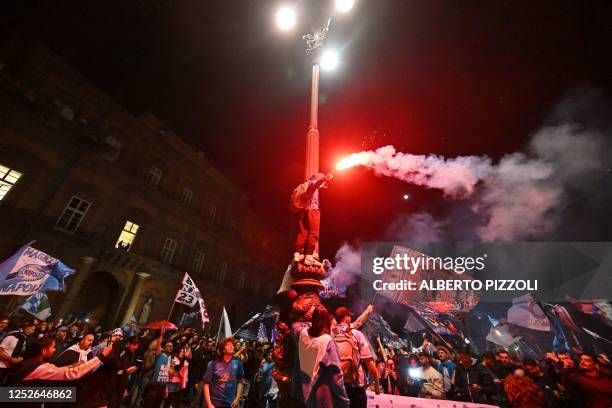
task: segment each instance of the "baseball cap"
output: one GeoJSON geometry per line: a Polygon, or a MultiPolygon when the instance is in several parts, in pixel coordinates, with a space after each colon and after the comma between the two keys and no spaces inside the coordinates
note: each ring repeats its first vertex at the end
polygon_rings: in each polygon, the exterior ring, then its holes
{"type": "Polygon", "coordinates": [[[111,333],[111,337],[114,336],[123,336],[123,330],[120,328],[115,328],[111,333]]]}

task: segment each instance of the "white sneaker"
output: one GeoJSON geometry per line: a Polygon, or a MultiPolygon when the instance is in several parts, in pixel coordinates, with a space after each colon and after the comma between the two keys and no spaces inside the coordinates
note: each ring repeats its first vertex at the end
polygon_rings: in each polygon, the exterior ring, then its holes
{"type": "Polygon", "coordinates": [[[311,266],[322,267],[322,265],[319,261],[315,259],[313,255],[306,255],[305,257],[304,264],[307,266],[311,266]]]}

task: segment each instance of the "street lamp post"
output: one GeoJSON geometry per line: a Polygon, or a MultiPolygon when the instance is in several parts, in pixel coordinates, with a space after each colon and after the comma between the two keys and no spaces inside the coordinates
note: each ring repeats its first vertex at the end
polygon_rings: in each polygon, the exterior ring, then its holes
{"type": "MultiPolygon", "coordinates": [[[[292,262],[287,271],[286,276],[291,276],[293,294],[286,299],[287,303],[281,306],[281,316],[279,321],[275,347],[273,353],[277,366],[273,375],[279,387],[280,392],[279,405],[286,406],[290,393],[290,378],[294,361],[291,350],[293,349],[290,333],[291,322],[300,321],[310,321],[314,309],[321,304],[319,293],[324,287],[321,281],[326,275],[325,269],[320,265],[307,265],[301,262],[292,262]]],[[[330,54],[321,52],[331,23],[331,16],[324,27],[317,31],[302,36],[306,43],[306,54],[312,57],[312,70],[310,104],[310,115],[306,140],[305,171],[305,180],[309,180],[311,176],[319,172],[319,141],[318,118],[319,75],[320,67],[332,69],[338,59],[334,58],[327,58],[330,54]]],[[[293,28],[296,19],[293,10],[285,7],[277,15],[277,22],[280,28],[287,30],[293,28]]],[[[353,0],[336,0],[336,6],[339,11],[344,12],[348,11],[353,5],[353,0]]],[[[314,250],[318,254],[318,247],[314,250]]]]}
{"type": "Polygon", "coordinates": [[[319,169],[319,142],[318,119],[318,100],[319,78],[319,64],[315,61],[312,65],[311,103],[310,106],[310,119],[307,133],[306,148],[305,173],[305,180],[307,180],[314,174],[318,173],[319,169]]]}
{"type": "Polygon", "coordinates": [[[305,172],[305,180],[307,180],[314,174],[319,173],[319,142],[318,119],[319,69],[318,57],[331,23],[331,18],[329,18],[326,25],[318,31],[311,34],[307,34],[302,37],[307,43],[306,53],[313,56],[312,67],[311,90],[310,117],[307,134],[306,149],[305,172]]]}

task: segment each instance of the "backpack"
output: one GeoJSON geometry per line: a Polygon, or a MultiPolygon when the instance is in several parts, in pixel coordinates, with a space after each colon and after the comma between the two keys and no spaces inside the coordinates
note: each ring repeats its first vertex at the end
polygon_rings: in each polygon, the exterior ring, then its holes
{"type": "Polygon", "coordinates": [[[289,207],[290,211],[295,213],[299,212],[307,207],[309,199],[307,192],[309,184],[307,181],[297,186],[292,192],[289,203],[289,207]]]}
{"type": "Polygon", "coordinates": [[[348,385],[358,385],[359,377],[358,371],[360,359],[358,347],[351,333],[350,326],[346,331],[340,332],[336,331],[334,335],[334,340],[337,346],[340,360],[340,367],[344,376],[344,383],[348,385]]]}

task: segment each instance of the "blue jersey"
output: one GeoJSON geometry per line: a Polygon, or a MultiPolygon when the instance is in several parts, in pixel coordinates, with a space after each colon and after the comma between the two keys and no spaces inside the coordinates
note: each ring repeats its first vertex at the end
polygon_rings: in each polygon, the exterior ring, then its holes
{"type": "Polygon", "coordinates": [[[227,363],[223,358],[218,358],[209,362],[208,366],[203,378],[204,383],[210,384],[210,392],[212,404],[218,406],[230,406],[236,397],[237,387],[238,382],[244,378],[244,369],[243,364],[240,360],[233,358],[227,363]]]}
{"type": "Polygon", "coordinates": [[[156,358],[154,365],[153,372],[151,379],[151,384],[165,384],[170,381],[169,372],[170,365],[171,361],[171,357],[163,352],[161,352],[156,358]]]}

